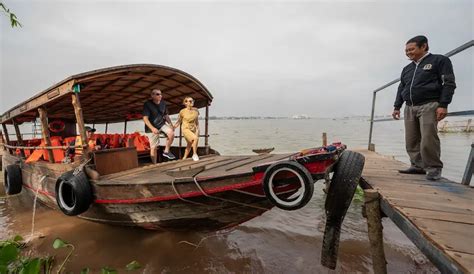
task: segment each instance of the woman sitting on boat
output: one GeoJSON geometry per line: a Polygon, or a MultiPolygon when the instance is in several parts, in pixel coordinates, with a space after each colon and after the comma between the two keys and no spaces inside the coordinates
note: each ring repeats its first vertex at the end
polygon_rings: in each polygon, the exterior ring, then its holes
{"type": "Polygon", "coordinates": [[[199,135],[199,124],[198,120],[199,114],[197,108],[193,107],[194,103],[194,99],[188,96],[184,98],[183,103],[185,107],[179,113],[178,120],[174,126],[176,128],[182,125],[182,132],[187,142],[187,145],[184,154],[183,159],[187,158],[192,147],[193,153],[192,159],[197,162],[199,159],[197,152],[198,143],[199,135]]]}

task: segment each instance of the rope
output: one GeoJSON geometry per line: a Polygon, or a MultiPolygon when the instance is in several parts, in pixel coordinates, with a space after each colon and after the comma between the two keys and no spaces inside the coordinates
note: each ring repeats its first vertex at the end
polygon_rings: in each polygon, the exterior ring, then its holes
{"type": "Polygon", "coordinates": [[[248,204],[242,203],[228,199],[212,196],[206,193],[203,189],[198,182],[196,177],[193,177],[195,183],[198,188],[201,192],[201,193],[207,197],[223,201],[240,205],[256,209],[264,210],[266,211],[269,209],[267,208],[261,207],[248,204]]]}
{"type": "Polygon", "coordinates": [[[189,200],[186,199],[181,196],[177,189],[175,185],[175,179],[173,179],[171,183],[172,185],[172,187],[179,199],[185,202],[189,202],[190,203],[199,205],[203,205],[208,206],[205,204],[189,200]]]}
{"type": "Polygon", "coordinates": [[[80,145],[74,146],[34,146],[36,147],[30,146],[15,146],[4,144],[0,144],[0,146],[3,146],[10,149],[30,149],[35,150],[54,149],[61,149],[65,150],[71,148],[83,148],[87,146],[84,146],[80,145]]]}

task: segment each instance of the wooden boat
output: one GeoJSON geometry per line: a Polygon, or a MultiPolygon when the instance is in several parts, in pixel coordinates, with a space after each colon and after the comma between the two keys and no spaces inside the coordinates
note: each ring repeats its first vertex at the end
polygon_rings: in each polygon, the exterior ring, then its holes
{"type": "MultiPolygon", "coordinates": [[[[213,98],[205,86],[192,76],[182,71],[165,66],[142,64],[121,66],[102,69],[71,76],[9,110],[0,117],[3,130],[2,138],[4,151],[2,168],[5,178],[5,189],[8,194],[15,194],[24,189],[52,208],[61,210],[65,214],[101,223],[142,227],[147,229],[168,230],[215,230],[231,227],[260,215],[274,206],[289,210],[294,210],[302,207],[311,199],[314,181],[329,178],[329,174],[344,155],[345,145],[339,143],[288,154],[268,154],[241,156],[222,156],[210,147],[208,129],[209,107],[213,98]],[[181,102],[185,96],[193,96],[197,108],[205,108],[204,146],[198,148],[201,160],[195,162],[191,160],[161,161],[158,165],[151,164],[145,138],[137,133],[127,134],[127,121],[140,120],[143,105],[153,88],[161,89],[171,114],[177,114],[182,107],[181,102]],[[86,145],[74,147],[83,150],[82,154],[71,157],[65,154],[71,147],[66,140],[79,139],[83,145],[88,143],[85,125],[96,125],[105,124],[105,131],[99,137],[109,139],[121,139],[108,149],[92,150],[86,145]],[[20,132],[20,124],[33,122],[40,118],[42,138],[27,140],[20,132]],[[124,122],[124,134],[109,134],[107,130],[109,123],[124,122]],[[7,125],[14,128],[16,134],[9,134],[7,125]]],[[[179,133],[179,146],[172,147],[172,153],[180,156],[184,151],[179,133]]]]}

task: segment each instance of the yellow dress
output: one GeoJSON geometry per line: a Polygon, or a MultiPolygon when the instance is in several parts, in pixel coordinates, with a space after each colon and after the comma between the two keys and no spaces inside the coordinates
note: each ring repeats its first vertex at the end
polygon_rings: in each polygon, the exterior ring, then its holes
{"type": "Polygon", "coordinates": [[[182,132],[187,142],[192,142],[193,140],[197,140],[197,135],[198,129],[197,124],[199,113],[196,108],[194,108],[190,110],[186,108],[183,108],[179,113],[179,115],[181,119],[182,124],[181,125],[182,132]]]}

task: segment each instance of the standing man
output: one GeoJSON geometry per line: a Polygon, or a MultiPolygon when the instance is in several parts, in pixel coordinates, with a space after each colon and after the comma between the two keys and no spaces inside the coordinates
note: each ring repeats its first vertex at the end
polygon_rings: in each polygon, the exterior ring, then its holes
{"type": "Polygon", "coordinates": [[[440,142],[437,129],[437,123],[446,117],[448,104],[450,104],[456,87],[453,69],[450,59],[442,55],[433,54],[429,53],[428,39],[424,36],[417,36],[407,41],[405,51],[407,56],[412,62],[405,67],[402,71],[393,110],[392,117],[396,120],[400,119],[400,107],[406,102],[404,113],[405,133],[406,149],[411,161],[411,167],[405,170],[399,170],[400,173],[411,174],[425,174],[428,180],[440,180],[443,164],[440,159],[440,142]]]}
{"type": "Polygon", "coordinates": [[[151,92],[151,99],[146,101],[144,104],[143,113],[143,119],[145,123],[145,131],[150,143],[150,155],[153,163],[157,164],[157,148],[159,144],[159,133],[162,132],[166,135],[167,139],[164,151],[162,155],[168,159],[173,160],[176,158],[170,151],[171,144],[173,143],[174,137],[174,129],[168,114],[166,103],[162,99],[162,92],[158,89],[153,89],[151,92]]]}

